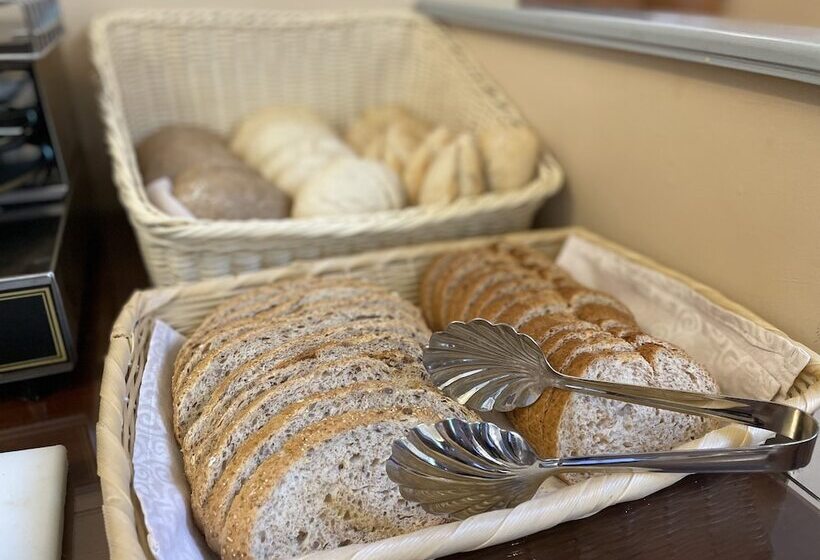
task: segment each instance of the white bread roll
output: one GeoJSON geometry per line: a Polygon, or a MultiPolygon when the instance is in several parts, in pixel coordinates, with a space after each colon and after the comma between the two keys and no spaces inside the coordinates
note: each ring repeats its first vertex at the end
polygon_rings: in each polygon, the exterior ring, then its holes
{"type": "Polygon", "coordinates": [[[481,150],[485,164],[485,169],[491,190],[498,192],[505,192],[518,189],[526,185],[535,174],[539,152],[539,140],[532,130],[524,126],[497,126],[483,130],[480,136],[480,142],[481,150]]]}
{"type": "Polygon", "coordinates": [[[293,208],[293,217],[303,217],[344,215],[398,209],[404,205],[404,192],[394,172],[384,165],[375,162],[349,157],[343,157],[337,159],[303,186],[296,195],[293,208]]]}

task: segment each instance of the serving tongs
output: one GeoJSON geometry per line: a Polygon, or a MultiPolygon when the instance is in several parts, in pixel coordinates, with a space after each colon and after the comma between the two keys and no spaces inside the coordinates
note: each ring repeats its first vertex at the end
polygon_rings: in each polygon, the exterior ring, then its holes
{"type": "Polygon", "coordinates": [[[774,432],[774,436],[760,446],[728,449],[701,449],[582,457],[540,458],[520,435],[490,422],[467,422],[453,418],[411,429],[406,437],[394,441],[386,474],[397,484],[403,497],[419,503],[428,512],[462,518],[493,509],[513,507],[531,498],[547,477],[568,472],[606,473],[619,472],[713,473],[784,472],[809,464],[819,427],[814,417],[796,408],[771,402],[582,379],[563,375],[551,367],[535,340],[509,326],[478,319],[466,323],[455,322],[433,335],[424,352],[423,360],[432,380],[445,394],[474,410],[505,412],[534,403],[545,389],[555,388],[683,413],[720,419],[774,432]]]}

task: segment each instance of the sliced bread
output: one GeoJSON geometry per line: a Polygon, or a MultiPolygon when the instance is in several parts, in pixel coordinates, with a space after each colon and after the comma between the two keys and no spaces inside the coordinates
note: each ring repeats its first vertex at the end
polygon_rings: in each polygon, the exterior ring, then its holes
{"type": "Polygon", "coordinates": [[[278,560],[355,543],[370,542],[446,522],[445,518],[423,512],[421,507],[402,498],[396,486],[388,478],[383,465],[390,456],[392,441],[405,435],[408,430],[418,424],[432,422],[442,417],[438,410],[423,409],[407,414],[399,408],[379,411],[353,412],[316,423],[291,440],[258,468],[233,501],[224,527],[221,552],[224,559],[259,559],[278,560]]]}
{"type": "Polygon", "coordinates": [[[209,433],[196,444],[186,438],[189,448],[182,447],[190,479],[199,478],[198,482],[193,485],[194,497],[207,494],[222,471],[226,462],[231,459],[236,448],[284,408],[295,402],[317,394],[365,381],[388,381],[396,386],[410,385],[415,386],[423,384],[423,367],[421,363],[409,364],[402,368],[396,368],[376,359],[363,357],[355,357],[312,365],[312,370],[302,361],[301,373],[291,374],[286,382],[272,386],[232,414],[220,418],[220,430],[209,433]]]}
{"type": "Polygon", "coordinates": [[[275,454],[294,436],[302,437],[300,432],[309,426],[328,418],[355,411],[363,412],[392,408],[400,409],[404,414],[410,414],[418,410],[433,410],[439,419],[452,417],[474,421],[478,419],[476,415],[431,387],[421,383],[396,385],[388,381],[367,381],[316,394],[303,400],[296,402],[282,410],[265,424],[257,428],[234,453],[226,464],[210,495],[206,492],[206,500],[202,512],[201,523],[211,535],[219,533],[234,498],[248,479],[265,460],[275,454]]]}
{"type": "MultiPolygon", "coordinates": [[[[404,368],[421,363],[422,348],[417,342],[403,335],[389,332],[362,334],[353,331],[349,336],[329,340],[311,352],[301,352],[299,344],[288,344],[276,356],[239,368],[216,387],[200,415],[190,426],[182,442],[183,450],[194,449],[213,434],[222,432],[235,416],[259,395],[279,385],[308,378],[315,373],[320,374],[333,371],[339,361],[357,358],[377,360],[392,368],[404,368]]],[[[196,456],[187,456],[187,460],[196,462],[196,456]]],[[[422,368],[419,372],[426,379],[426,371],[422,368]]]]}
{"type": "Polygon", "coordinates": [[[392,316],[405,319],[410,323],[422,326],[423,321],[418,310],[410,306],[397,295],[375,290],[368,291],[366,287],[329,286],[311,291],[304,291],[296,289],[291,293],[281,294],[276,305],[271,308],[226,324],[187,349],[187,355],[183,356],[184,346],[175,363],[175,370],[172,386],[172,391],[178,391],[183,386],[196,366],[211,352],[225,344],[275,321],[296,315],[304,316],[309,313],[327,311],[342,313],[343,311],[359,313],[369,310],[375,315],[392,316]]]}
{"type": "Polygon", "coordinates": [[[366,288],[366,284],[350,279],[310,277],[297,280],[284,280],[247,291],[226,301],[215,309],[188,338],[178,354],[175,372],[182,370],[185,363],[189,360],[191,352],[203,341],[215,333],[226,329],[230,324],[254,317],[260,313],[277,308],[284,298],[290,298],[299,293],[312,292],[322,292],[325,287],[335,291],[344,286],[360,291],[366,288]]]}
{"type": "Polygon", "coordinates": [[[196,419],[215,386],[234,369],[270,350],[275,349],[287,341],[303,338],[314,333],[326,332],[340,326],[350,327],[361,324],[369,328],[379,328],[404,332],[424,343],[429,339],[429,332],[424,326],[414,325],[401,318],[401,308],[394,308],[392,312],[379,307],[373,308],[363,305],[356,309],[339,310],[327,309],[292,317],[248,332],[213,351],[200,362],[179,389],[173,393],[175,420],[178,438],[181,442],[191,422],[196,419]]]}

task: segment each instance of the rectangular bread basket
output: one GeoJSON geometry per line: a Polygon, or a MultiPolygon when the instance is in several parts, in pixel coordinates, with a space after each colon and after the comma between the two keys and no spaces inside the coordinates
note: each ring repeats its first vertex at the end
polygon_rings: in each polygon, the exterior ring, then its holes
{"type": "MultiPolygon", "coordinates": [[[[105,523],[112,558],[151,558],[139,504],[133,489],[132,459],[135,421],[140,385],[153,324],[157,318],[185,334],[190,334],[203,318],[222,301],[253,287],[279,279],[321,275],[352,275],[388,288],[417,304],[419,278],[430,261],[443,252],[474,248],[504,239],[527,244],[554,257],[569,235],[578,236],[642,266],[678,281],[720,308],[781,336],[785,335],[752,313],[705,286],[580,228],[551,229],[375,251],[352,256],[297,263],[274,269],[180,286],[137,292],[122,310],[113,328],[101,386],[100,418],[97,426],[98,466],[102,486],[105,523]]],[[[415,560],[480,548],[518,538],[548,528],[564,521],[585,517],[616,503],[637,499],[674,484],[682,475],[641,474],[600,476],[567,488],[559,506],[528,502],[515,509],[486,513],[461,523],[449,523],[413,534],[366,545],[354,545],[331,551],[335,558],[415,560]]],[[[787,392],[779,394],[777,399],[811,412],[820,408],[820,356],[809,350],[810,360],[787,392]]],[[[746,431],[736,425],[707,434],[711,447],[738,445],[745,441],[746,431]]]]}
{"type": "Polygon", "coordinates": [[[91,33],[92,57],[100,78],[99,101],[112,163],[114,182],[133,227],[151,279],[158,286],[278,266],[299,259],[314,259],[412,243],[510,232],[529,228],[540,205],[561,187],[564,172],[554,158],[545,152],[535,179],[519,190],[507,193],[491,193],[441,206],[414,207],[362,216],[273,220],[219,221],[170,217],[149,203],[136,160],[134,144],[159,127],[175,123],[196,123],[227,134],[238,119],[263,105],[308,105],[337,127],[343,127],[368,106],[399,103],[432,122],[475,131],[485,125],[523,123],[522,116],[496,84],[437,26],[421,16],[402,11],[348,13],[205,10],[127,10],[106,15],[93,22],[91,33]]]}

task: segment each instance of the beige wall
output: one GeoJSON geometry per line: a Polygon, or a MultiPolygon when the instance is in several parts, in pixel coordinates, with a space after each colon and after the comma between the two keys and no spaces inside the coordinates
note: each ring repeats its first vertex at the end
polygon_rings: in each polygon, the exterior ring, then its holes
{"type": "MultiPolygon", "coordinates": [[[[542,218],[548,224],[579,223],[649,255],[727,293],[816,350],[820,350],[820,155],[820,87],[669,60],[455,29],[468,48],[501,83],[528,116],[568,170],[569,182],[565,193],[546,210],[542,218]]],[[[110,211],[115,205],[93,95],[92,71],[88,62],[85,29],[91,16],[125,5],[115,0],[72,0],[63,4],[67,33],[61,52],[68,69],[68,91],[72,94],[79,138],[93,178],[89,186],[99,208],[110,211]]],[[[316,0],[236,0],[231,7],[402,6],[411,1],[350,0],[331,2],[316,0]]],[[[218,0],[175,1],[141,0],[139,6],[225,6],[218,0]]]]}
{"type": "Polygon", "coordinates": [[[569,177],[567,193],[544,214],[545,222],[582,224],[719,289],[816,350],[820,350],[820,87],[723,69],[644,56],[457,29],[464,44],[502,84],[564,164],[569,177]]]}

